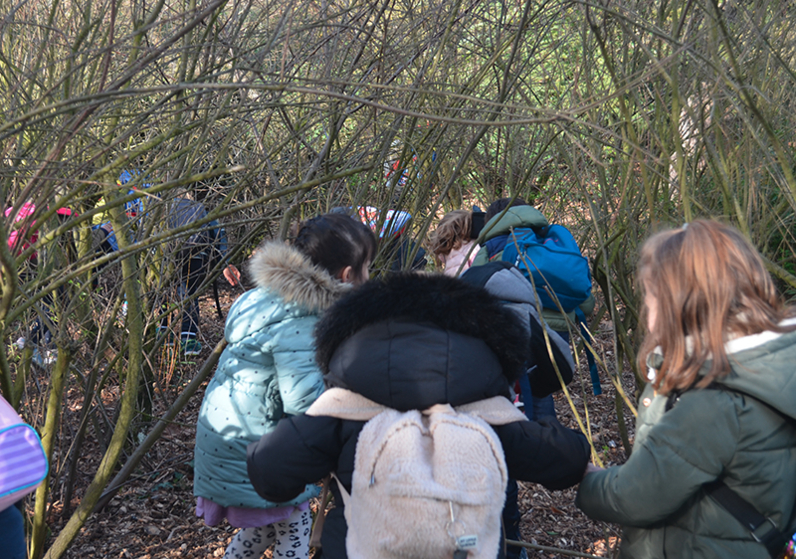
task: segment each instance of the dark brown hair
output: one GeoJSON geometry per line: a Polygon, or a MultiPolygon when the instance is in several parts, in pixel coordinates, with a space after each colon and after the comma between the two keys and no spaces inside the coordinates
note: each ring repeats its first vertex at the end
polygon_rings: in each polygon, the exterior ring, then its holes
{"type": "Polygon", "coordinates": [[[351,266],[357,275],[366,262],[373,262],[377,250],[376,239],[371,229],[359,221],[348,216],[339,214],[325,214],[305,221],[301,224],[292,245],[308,256],[314,264],[322,267],[336,278],[345,267],[351,266]]]}
{"type": "MultiPolygon", "coordinates": [[[[759,254],[739,231],[716,221],[696,220],[679,229],[667,230],[654,235],[646,241],[641,250],[637,276],[641,290],[656,300],[656,315],[653,330],[647,333],[638,355],[638,365],[644,370],[648,356],[657,346],[662,349],[663,363],[654,380],[655,388],[665,394],[677,390],[706,386],[729,372],[729,360],[724,344],[733,338],[767,331],[782,332],[795,330],[794,326],[780,326],[780,322],[792,314],[791,309],[785,307],[759,254]],[[708,371],[697,383],[701,368],[709,362],[708,371]]],[[[644,304],[642,319],[645,324],[650,310],[644,304]]]]}
{"type": "Polygon", "coordinates": [[[485,222],[489,222],[494,216],[499,214],[504,211],[507,207],[524,206],[530,205],[523,199],[518,197],[516,198],[505,198],[499,199],[490,204],[485,213],[485,222]]]}

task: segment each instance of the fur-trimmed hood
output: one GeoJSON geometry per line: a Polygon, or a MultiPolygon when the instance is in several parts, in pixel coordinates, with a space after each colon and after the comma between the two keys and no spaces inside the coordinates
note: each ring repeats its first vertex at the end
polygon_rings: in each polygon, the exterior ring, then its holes
{"type": "Polygon", "coordinates": [[[281,241],[267,241],[259,247],[251,259],[248,268],[249,274],[258,287],[274,292],[287,303],[294,303],[314,312],[322,311],[328,308],[344,293],[350,291],[351,286],[336,279],[323,269],[313,264],[309,258],[298,250],[281,241]]]}
{"type": "Polygon", "coordinates": [[[328,386],[337,386],[357,392],[378,403],[397,409],[422,409],[436,403],[459,405],[500,394],[507,394],[508,384],[524,372],[527,353],[527,335],[515,315],[483,289],[446,276],[403,273],[366,283],[340,299],[319,321],[315,330],[317,358],[328,386]]]}

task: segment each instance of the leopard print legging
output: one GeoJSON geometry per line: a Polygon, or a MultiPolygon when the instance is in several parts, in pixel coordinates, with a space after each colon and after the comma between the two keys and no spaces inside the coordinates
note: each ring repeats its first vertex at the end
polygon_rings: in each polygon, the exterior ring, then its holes
{"type": "Polygon", "coordinates": [[[273,558],[285,558],[307,559],[309,552],[309,541],[312,521],[310,510],[301,511],[296,508],[289,518],[284,521],[261,527],[247,528],[239,530],[226,549],[224,559],[260,559],[265,551],[270,545],[274,543],[273,558]]]}

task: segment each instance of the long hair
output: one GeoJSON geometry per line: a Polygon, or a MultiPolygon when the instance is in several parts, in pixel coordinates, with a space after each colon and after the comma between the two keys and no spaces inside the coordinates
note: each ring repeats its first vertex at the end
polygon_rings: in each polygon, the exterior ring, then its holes
{"type": "MultiPolygon", "coordinates": [[[[759,254],[737,229],[715,221],[695,220],[682,229],[667,230],[654,235],[646,241],[641,250],[637,277],[642,291],[655,299],[657,311],[652,331],[647,332],[638,355],[638,366],[644,370],[648,355],[658,347],[662,350],[663,362],[653,382],[656,389],[665,394],[675,390],[684,390],[693,386],[704,387],[728,373],[730,364],[724,343],[734,338],[766,331],[782,332],[795,330],[794,326],[782,327],[779,323],[793,312],[784,305],[759,254]],[[707,364],[707,371],[700,380],[700,370],[707,364]]],[[[646,325],[650,310],[645,303],[642,313],[642,322],[646,325]]]]}
{"type": "Polygon", "coordinates": [[[460,248],[464,243],[470,239],[472,216],[471,212],[464,210],[454,210],[443,217],[438,226],[430,238],[429,243],[429,248],[432,254],[439,260],[441,256],[446,256],[453,250],[460,248]]]}

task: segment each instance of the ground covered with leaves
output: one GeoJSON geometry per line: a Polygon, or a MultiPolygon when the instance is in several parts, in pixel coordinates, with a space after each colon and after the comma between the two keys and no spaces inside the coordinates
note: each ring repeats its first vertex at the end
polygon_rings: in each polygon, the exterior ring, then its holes
{"type": "MultiPolygon", "coordinates": [[[[168,428],[133,475],[104,509],[91,516],[66,555],[69,559],[102,558],[149,559],[175,557],[208,558],[221,557],[235,530],[226,523],[210,528],[194,515],[193,474],[193,447],[196,421],[204,386],[168,428]]],[[[550,491],[536,484],[520,483],[519,500],[523,515],[521,527],[524,540],[536,547],[528,550],[528,557],[568,557],[568,551],[611,558],[619,533],[617,527],[590,520],[574,506],[576,490],[550,491]]],[[[603,396],[593,396],[584,358],[580,371],[569,387],[572,404],[582,419],[587,406],[595,447],[606,465],[621,464],[626,459],[617,424],[614,389],[606,372],[601,370],[603,396]]],[[[161,356],[162,378],[155,395],[154,417],[162,415],[199,368],[223,334],[223,322],[217,315],[210,293],[202,298],[202,332],[204,347],[201,355],[187,359],[171,348],[165,347],[161,356]]],[[[58,533],[90,481],[100,457],[100,445],[94,440],[88,440],[78,465],[76,486],[68,508],[63,501],[63,492],[53,491],[54,501],[47,519],[54,535],[58,533]]],[[[82,398],[78,387],[68,391],[64,422],[66,432],[76,429],[82,398]]],[[[614,362],[610,323],[604,322],[595,333],[598,349],[609,364],[614,362]]],[[[555,396],[559,420],[567,426],[578,428],[568,397],[560,393],[555,396]]],[[[145,435],[151,425],[140,421],[130,437],[127,456],[145,435]]],[[[632,398],[634,387],[633,377],[626,364],[620,377],[628,395],[632,398]]],[[[225,313],[240,292],[222,288],[221,301],[225,313]]],[[[118,395],[110,390],[102,394],[107,413],[112,413],[118,395]]],[[[633,418],[625,407],[631,441],[633,434],[633,418]]],[[[54,467],[63,467],[55,456],[54,467]]]]}

